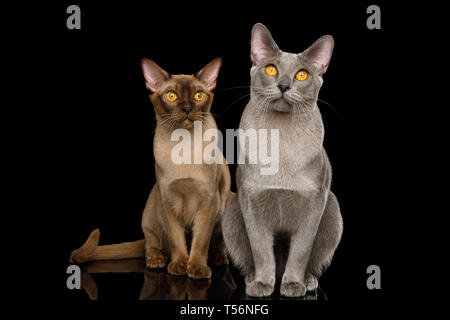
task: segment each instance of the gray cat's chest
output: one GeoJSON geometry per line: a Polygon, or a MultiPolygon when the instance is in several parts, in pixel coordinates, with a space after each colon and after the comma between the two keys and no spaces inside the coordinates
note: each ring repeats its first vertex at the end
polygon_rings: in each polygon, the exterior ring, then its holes
{"type": "Polygon", "coordinates": [[[280,161],[277,173],[270,175],[262,175],[260,171],[262,166],[260,165],[240,165],[238,170],[241,178],[241,187],[251,194],[258,194],[270,190],[284,190],[298,194],[299,196],[308,198],[320,193],[323,185],[325,174],[320,154],[310,162],[306,164],[302,163],[297,155],[293,154],[280,155],[280,161]]]}
{"type": "MultiPolygon", "coordinates": [[[[248,128],[268,129],[267,150],[276,151],[278,159],[275,172],[271,172],[271,174],[263,174],[263,169],[273,165],[264,164],[260,163],[256,164],[249,164],[249,153],[247,148],[245,158],[247,164],[239,165],[242,187],[252,190],[276,189],[287,190],[291,190],[307,196],[320,191],[320,186],[322,182],[323,168],[323,149],[322,145],[323,137],[323,126],[320,118],[314,119],[304,124],[284,124],[273,119],[269,122],[261,123],[256,119],[248,122],[244,121],[241,123],[241,127],[248,128]],[[278,134],[278,143],[274,144],[271,135],[273,130],[277,130],[278,134]]],[[[272,162],[276,162],[272,154],[272,162]]]]}

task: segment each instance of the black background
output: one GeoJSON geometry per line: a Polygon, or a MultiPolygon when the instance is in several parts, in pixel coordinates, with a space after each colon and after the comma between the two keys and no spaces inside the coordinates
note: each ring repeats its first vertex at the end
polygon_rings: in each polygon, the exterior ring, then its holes
{"type": "MultiPolygon", "coordinates": [[[[332,189],[340,203],[344,221],[343,237],[331,266],[321,278],[320,285],[330,300],[381,299],[394,296],[395,264],[392,258],[398,255],[398,242],[393,242],[393,219],[397,206],[393,201],[398,189],[397,170],[401,165],[395,156],[399,139],[394,121],[398,114],[390,110],[388,115],[380,110],[389,110],[389,97],[397,85],[391,80],[386,80],[386,74],[393,64],[392,49],[397,42],[393,10],[383,3],[364,2],[349,4],[275,1],[270,4],[259,2],[244,7],[244,3],[175,4],[171,2],[117,3],[97,3],[78,1],[55,4],[46,8],[44,27],[39,34],[37,51],[44,54],[39,62],[46,75],[41,79],[46,102],[38,114],[44,119],[41,130],[46,134],[41,146],[46,154],[40,172],[45,182],[43,190],[44,215],[39,222],[52,232],[48,238],[36,240],[40,246],[52,246],[51,255],[55,262],[50,296],[56,299],[80,301],[88,299],[84,292],[66,289],[66,271],[71,250],[80,246],[95,227],[101,230],[101,243],[106,244],[134,240],[144,237],[140,228],[142,210],[155,180],[152,144],[155,119],[140,67],[141,57],[151,58],[170,73],[194,73],[218,55],[224,58],[212,108],[220,129],[237,128],[248,98],[242,98],[249,89],[233,87],[249,85],[251,64],[249,53],[250,30],[255,22],[262,22],[268,27],[279,47],[286,52],[301,52],[323,34],[331,34],[335,40],[335,49],[319,97],[328,103],[319,102],[326,130],[325,144],[333,169],[332,189]],[[382,12],[382,30],[368,30],[366,26],[366,7],[371,4],[379,4],[382,12]],[[368,290],[366,286],[366,268],[374,263],[382,269],[382,290],[368,290]],[[67,30],[66,25],[66,7],[77,3],[81,8],[81,30],[67,30]]],[[[142,275],[113,275],[96,277],[100,299],[137,299],[142,285],[142,275]]],[[[235,281],[242,287],[242,282],[237,272],[233,270],[235,281]]],[[[230,165],[234,190],[235,165],[230,165]]]]}

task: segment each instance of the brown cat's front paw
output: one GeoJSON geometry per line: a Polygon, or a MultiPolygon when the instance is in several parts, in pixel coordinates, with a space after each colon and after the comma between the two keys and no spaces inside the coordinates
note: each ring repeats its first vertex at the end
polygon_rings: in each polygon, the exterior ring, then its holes
{"type": "Polygon", "coordinates": [[[186,275],[187,271],[187,260],[188,259],[184,260],[173,261],[168,264],[168,266],[167,270],[169,274],[175,275],[179,276],[186,275]]]}
{"type": "Polygon", "coordinates": [[[229,263],[228,257],[224,251],[220,251],[212,253],[209,259],[210,264],[218,266],[222,266],[230,264],[229,263]]]}
{"type": "Polygon", "coordinates": [[[154,269],[161,268],[165,267],[167,263],[167,259],[166,258],[162,253],[153,252],[147,255],[146,262],[147,267],[154,269]]]}
{"type": "Polygon", "coordinates": [[[187,273],[190,278],[197,279],[207,279],[211,278],[211,269],[206,264],[202,264],[191,261],[189,261],[187,267],[187,273]]]}

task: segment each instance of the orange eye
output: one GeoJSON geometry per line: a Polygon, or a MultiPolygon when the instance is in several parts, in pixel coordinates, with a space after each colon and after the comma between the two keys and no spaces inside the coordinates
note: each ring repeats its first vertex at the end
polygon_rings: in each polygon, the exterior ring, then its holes
{"type": "Polygon", "coordinates": [[[308,72],[305,70],[301,70],[297,72],[296,77],[297,80],[302,81],[306,80],[308,77],[308,72]]]}
{"type": "Polygon", "coordinates": [[[204,99],[205,94],[203,92],[199,91],[195,93],[194,98],[196,101],[200,101],[204,99]]]}
{"type": "Polygon", "coordinates": [[[265,70],[268,75],[273,76],[277,75],[278,71],[276,67],[273,65],[268,65],[265,70]]]}
{"type": "Polygon", "coordinates": [[[174,91],[170,91],[166,93],[166,97],[169,101],[173,102],[174,101],[178,99],[176,98],[178,98],[176,93],[174,91]]]}

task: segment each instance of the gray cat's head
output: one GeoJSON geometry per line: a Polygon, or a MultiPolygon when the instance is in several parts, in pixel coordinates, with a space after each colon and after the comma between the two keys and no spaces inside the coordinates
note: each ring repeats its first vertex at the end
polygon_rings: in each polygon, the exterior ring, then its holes
{"type": "Polygon", "coordinates": [[[264,25],[258,23],[252,28],[251,47],[251,58],[253,65],[251,72],[251,87],[252,99],[263,107],[268,106],[271,110],[281,112],[289,112],[296,110],[302,112],[308,112],[315,108],[318,93],[323,82],[322,76],[326,71],[333,51],[334,41],[332,37],[328,35],[322,37],[302,53],[294,54],[281,51],[273,39],[269,31],[264,25]]]}

